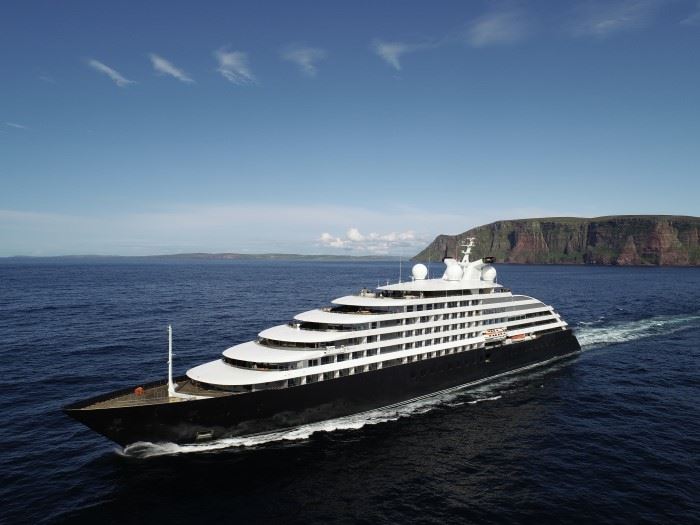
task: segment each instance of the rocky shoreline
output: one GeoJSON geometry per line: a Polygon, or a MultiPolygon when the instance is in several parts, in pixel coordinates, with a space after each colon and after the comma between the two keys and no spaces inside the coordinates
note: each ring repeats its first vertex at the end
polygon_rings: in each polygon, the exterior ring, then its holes
{"type": "Polygon", "coordinates": [[[470,229],[458,235],[440,235],[426,248],[413,258],[418,261],[439,260],[446,256],[455,256],[461,243],[469,237],[476,237],[477,245],[473,254],[478,257],[489,255],[496,257],[496,262],[532,264],[588,264],[634,266],[700,266],[700,217],[661,215],[646,215],[626,216],[622,215],[591,218],[578,218],[572,217],[527,219],[500,221],[470,229]]]}

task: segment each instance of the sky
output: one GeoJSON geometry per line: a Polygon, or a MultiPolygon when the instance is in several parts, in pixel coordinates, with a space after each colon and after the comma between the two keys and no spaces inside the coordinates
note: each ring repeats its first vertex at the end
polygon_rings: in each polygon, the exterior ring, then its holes
{"type": "Polygon", "coordinates": [[[498,219],[623,214],[700,214],[700,3],[694,0],[518,1],[388,1],[124,2],[19,0],[0,3],[0,256],[84,254],[140,255],[185,252],[415,254],[438,234],[454,234],[498,219]]]}

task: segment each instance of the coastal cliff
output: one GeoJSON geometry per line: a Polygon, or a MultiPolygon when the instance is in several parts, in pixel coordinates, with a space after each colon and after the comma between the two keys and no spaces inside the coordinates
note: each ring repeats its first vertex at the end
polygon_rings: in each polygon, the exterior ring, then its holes
{"type": "Polygon", "coordinates": [[[539,264],[655,265],[666,266],[700,266],[700,218],[687,216],[640,215],[636,216],[611,216],[592,218],[543,218],[499,221],[474,228],[457,235],[440,235],[426,248],[413,258],[418,261],[439,260],[446,256],[455,256],[460,249],[459,245],[469,237],[476,237],[476,243],[472,259],[484,256],[494,256],[497,262],[539,264]]]}

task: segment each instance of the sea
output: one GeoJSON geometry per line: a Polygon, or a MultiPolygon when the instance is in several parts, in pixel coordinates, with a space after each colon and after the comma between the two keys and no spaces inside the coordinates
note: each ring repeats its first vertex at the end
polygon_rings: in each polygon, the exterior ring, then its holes
{"type": "Polygon", "coordinates": [[[60,410],[66,403],[167,376],[167,324],[173,324],[175,374],[217,357],[229,346],[255,338],[261,329],[291,320],[296,313],[330,304],[331,299],[399,279],[399,263],[390,261],[325,262],[274,260],[228,261],[101,259],[1,259],[0,269],[0,523],[164,523],[362,523],[366,524],[523,523],[700,523],[700,268],[497,265],[499,283],[553,305],[575,331],[583,350],[575,356],[398,408],[387,409],[251,438],[228,439],[195,446],[138,443],[124,449],[66,417],[60,410]]]}

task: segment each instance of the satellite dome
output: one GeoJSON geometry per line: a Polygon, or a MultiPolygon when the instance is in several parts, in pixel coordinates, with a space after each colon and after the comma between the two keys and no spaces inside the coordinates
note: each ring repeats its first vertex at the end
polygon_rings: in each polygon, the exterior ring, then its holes
{"type": "Polygon", "coordinates": [[[450,264],[446,269],[443,278],[449,281],[458,281],[462,279],[464,273],[462,267],[458,264],[450,264]]]}
{"type": "Polygon", "coordinates": [[[412,271],[412,275],[415,280],[424,280],[428,273],[428,268],[423,264],[420,263],[413,266],[412,271]]]}
{"type": "Polygon", "coordinates": [[[497,272],[495,268],[491,265],[485,265],[481,271],[481,277],[483,280],[492,282],[496,281],[497,276],[497,272]]]}

